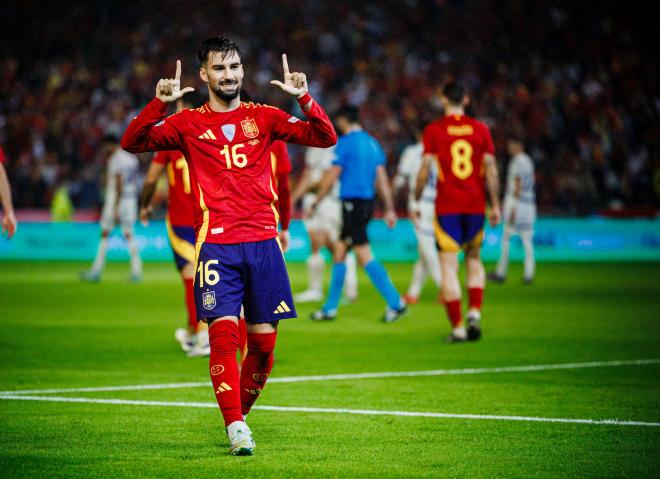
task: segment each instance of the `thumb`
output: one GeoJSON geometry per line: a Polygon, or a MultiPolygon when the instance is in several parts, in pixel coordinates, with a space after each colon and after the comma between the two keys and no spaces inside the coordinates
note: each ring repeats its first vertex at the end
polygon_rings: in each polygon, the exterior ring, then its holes
{"type": "Polygon", "coordinates": [[[188,92],[193,92],[195,89],[192,87],[186,87],[179,91],[183,94],[190,93],[188,92]]]}
{"type": "Polygon", "coordinates": [[[281,88],[283,88],[286,86],[283,83],[277,80],[271,80],[270,83],[271,84],[275,85],[281,88]]]}

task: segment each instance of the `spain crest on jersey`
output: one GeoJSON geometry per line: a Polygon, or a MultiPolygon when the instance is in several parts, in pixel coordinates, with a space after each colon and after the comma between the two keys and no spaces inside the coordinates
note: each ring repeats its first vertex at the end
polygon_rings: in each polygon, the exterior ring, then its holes
{"type": "Polygon", "coordinates": [[[241,122],[242,131],[247,138],[255,138],[259,135],[259,130],[257,125],[254,119],[250,118],[242,121],[241,122]]]}
{"type": "Polygon", "coordinates": [[[216,305],[216,301],[215,292],[213,291],[209,291],[202,293],[202,304],[204,308],[208,310],[212,310],[216,305]]]}

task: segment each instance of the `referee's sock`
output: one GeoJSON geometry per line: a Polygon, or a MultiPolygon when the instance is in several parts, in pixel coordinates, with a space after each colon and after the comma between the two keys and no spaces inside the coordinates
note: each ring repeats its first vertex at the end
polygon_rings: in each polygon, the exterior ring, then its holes
{"type": "Polygon", "coordinates": [[[372,282],[391,309],[399,309],[402,305],[402,300],[400,295],[392,283],[388,274],[383,266],[377,260],[373,259],[363,267],[364,268],[372,282]]]}
{"type": "Polygon", "coordinates": [[[346,274],[346,265],[344,261],[333,265],[330,287],[325,305],[323,306],[323,310],[327,313],[333,313],[337,310],[341,296],[342,291],[346,274]]]}

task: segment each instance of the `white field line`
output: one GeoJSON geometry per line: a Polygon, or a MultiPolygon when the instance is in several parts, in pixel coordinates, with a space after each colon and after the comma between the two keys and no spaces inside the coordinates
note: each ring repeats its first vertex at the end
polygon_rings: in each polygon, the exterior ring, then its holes
{"type": "MultiPolygon", "coordinates": [[[[571,369],[630,366],[660,364],[660,358],[650,359],[599,361],[571,363],[483,368],[449,369],[414,371],[386,372],[302,376],[280,377],[273,377],[268,380],[268,384],[339,380],[434,376],[480,374],[519,372],[528,372],[571,369]]],[[[10,391],[0,391],[0,395],[72,393],[77,392],[99,392],[170,389],[204,387],[210,387],[211,381],[205,382],[190,382],[176,383],[97,387],[69,388],[22,390],[10,391]]]]}
{"type": "MultiPolygon", "coordinates": [[[[255,406],[252,408],[256,410],[283,412],[318,413],[411,417],[422,417],[448,419],[483,420],[554,423],[629,426],[660,427],[660,422],[629,421],[616,419],[588,419],[566,418],[553,418],[521,416],[462,414],[426,412],[374,410],[334,408],[298,407],[268,406],[255,406]]],[[[0,400],[46,401],[51,402],[84,403],[124,405],[155,406],[201,408],[217,408],[216,403],[149,401],[114,399],[103,399],[28,395],[0,395],[0,400]]]]}

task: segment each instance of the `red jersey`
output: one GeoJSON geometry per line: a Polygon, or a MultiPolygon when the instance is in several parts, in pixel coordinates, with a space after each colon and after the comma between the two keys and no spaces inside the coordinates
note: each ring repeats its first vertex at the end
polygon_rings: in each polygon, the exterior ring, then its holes
{"type": "Polygon", "coordinates": [[[3,149],[0,145],[0,164],[4,164],[6,161],[5,154],[3,149]]]}
{"type": "Polygon", "coordinates": [[[131,152],[139,152],[175,149],[182,152],[187,160],[191,176],[191,188],[196,199],[195,222],[197,241],[224,244],[263,241],[277,236],[277,212],[274,205],[278,198],[276,192],[270,153],[272,142],[278,139],[310,146],[327,147],[336,143],[337,137],[333,127],[324,110],[308,94],[298,100],[302,107],[309,104],[306,114],[310,121],[302,121],[277,108],[265,105],[241,102],[239,107],[229,112],[214,112],[207,103],[198,109],[185,109],[164,119],[167,105],[155,97],[129,125],[122,140],[122,147],[131,152]]]}
{"type": "Polygon", "coordinates": [[[184,156],[179,151],[162,151],[155,154],[152,161],[166,167],[169,186],[168,211],[168,218],[171,225],[176,226],[187,226],[192,227],[194,224],[194,212],[195,200],[192,194],[192,190],[188,165],[184,156]]]}
{"type": "Polygon", "coordinates": [[[436,155],[438,166],[438,173],[436,203],[436,214],[484,214],[486,205],[485,188],[484,154],[494,154],[494,147],[490,130],[485,124],[465,115],[451,115],[435,121],[426,127],[423,134],[424,154],[436,155]]]}
{"type": "Polygon", "coordinates": [[[291,211],[292,207],[291,202],[290,187],[288,177],[292,170],[292,166],[286,145],[282,140],[276,140],[271,147],[271,161],[272,167],[276,180],[276,192],[278,196],[277,209],[279,213],[281,226],[284,231],[288,229],[291,217],[291,211]]]}

